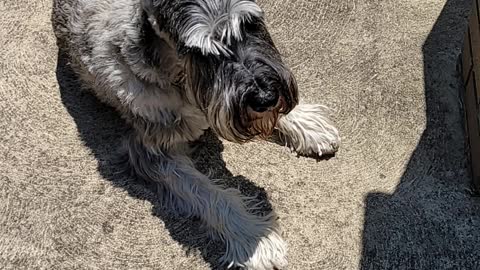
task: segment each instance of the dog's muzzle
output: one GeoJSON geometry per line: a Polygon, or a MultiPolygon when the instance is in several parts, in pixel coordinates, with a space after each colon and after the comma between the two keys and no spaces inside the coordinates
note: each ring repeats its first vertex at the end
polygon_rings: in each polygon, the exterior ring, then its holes
{"type": "Polygon", "coordinates": [[[255,136],[265,139],[271,136],[274,130],[279,117],[287,111],[285,100],[282,96],[280,96],[276,93],[270,93],[267,95],[263,94],[252,100],[247,99],[247,109],[248,121],[247,125],[249,128],[249,132],[255,136]]]}

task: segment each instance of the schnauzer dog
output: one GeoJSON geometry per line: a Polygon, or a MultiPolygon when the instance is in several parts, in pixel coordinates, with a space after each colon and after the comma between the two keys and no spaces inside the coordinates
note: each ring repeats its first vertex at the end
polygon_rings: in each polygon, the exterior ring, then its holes
{"type": "Polygon", "coordinates": [[[196,216],[205,224],[212,236],[225,242],[227,248],[221,262],[227,267],[234,266],[257,270],[285,268],[287,247],[280,234],[275,214],[259,216],[252,213],[253,201],[234,189],[223,189],[197,170],[189,156],[189,143],[196,140],[209,128],[226,140],[242,143],[258,138],[266,139],[274,132],[281,134],[289,146],[299,154],[319,156],[336,152],[340,141],[337,130],[328,119],[325,106],[299,104],[297,86],[293,75],[283,62],[267,30],[262,10],[254,0],[54,0],[52,19],[59,46],[66,50],[71,65],[87,89],[91,90],[101,101],[116,108],[133,130],[125,144],[130,166],[137,177],[150,181],[159,187],[161,197],[169,207],[187,216],[196,216]]]}

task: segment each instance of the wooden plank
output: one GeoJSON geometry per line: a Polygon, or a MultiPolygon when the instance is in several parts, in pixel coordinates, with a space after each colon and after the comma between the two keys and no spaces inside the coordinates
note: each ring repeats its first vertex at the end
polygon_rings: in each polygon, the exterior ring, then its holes
{"type": "Polygon", "coordinates": [[[472,64],[471,46],[470,35],[468,27],[467,29],[464,40],[464,47],[462,53],[462,64],[461,62],[462,68],[462,76],[465,83],[466,84],[467,84],[469,79],[469,75],[471,74],[473,63],[472,64]]]}
{"type": "Polygon", "coordinates": [[[468,139],[470,146],[470,154],[472,175],[475,188],[480,192],[480,130],[480,126],[478,122],[478,114],[476,108],[477,106],[475,98],[476,87],[477,83],[475,77],[472,78],[466,87],[465,104],[465,108],[467,112],[468,139]]]}
{"type": "Polygon", "coordinates": [[[480,16],[480,0],[473,0],[473,5],[472,12],[470,15],[468,29],[464,39],[464,47],[462,51],[461,65],[462,71],[461,76],[464,82],[465,87],[462,92],[462,97],[464,101],[465,129],[466,138],[468,143],[469,156],[473,180],[473,184],[477,192],[480,193],[480,16]]]}
{"type": "MultiPolygon", "coordinates": [[[[471,44],[471,50],[473,66],[473,71],[476,76],[480,76],[480,30],[479,9],[479,5],[477,0],[474,0],[473,11],[469,19],[469,32],[471,44]]],[[[478,108],[480,95],[480,80],[476,80],[477,84],[475,87],[476,91],[474,92],[475,94],[476,107],[475,112],[478,108]]]]}

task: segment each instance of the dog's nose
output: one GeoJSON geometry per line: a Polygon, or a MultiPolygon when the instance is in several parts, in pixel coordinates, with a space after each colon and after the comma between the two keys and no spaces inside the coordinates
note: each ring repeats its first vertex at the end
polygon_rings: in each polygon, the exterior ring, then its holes
{"type": "Polygon", "coordinates": [[[253,93],[247,97],[247,103],[250,108],[256,112],[264,112],[273,107],[277,105],[279,97],[278,93],[277,93],[273,91],[258,91],[260,92],[253,93]]]}

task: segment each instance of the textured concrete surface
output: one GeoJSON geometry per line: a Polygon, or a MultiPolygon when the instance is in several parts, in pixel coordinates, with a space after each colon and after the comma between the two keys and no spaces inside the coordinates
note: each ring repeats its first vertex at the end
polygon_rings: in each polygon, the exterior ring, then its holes
{"type": "MultiPolygon", "coordinates": [[[[465,156],[461,110],[455,66],[461,47],[470,0],[404,0],[363,1],[291,0],[287,1],[261,0],[260,5],[265,9],[272,34],[297,78],[305,101],[326,104],[335,110],[335,119],[343,135],[343,146],[336,157],[322,161],[299,157],[272,143],[260,142],[240,146],[207,137],[197,156],[198,166],[248,194],[259,194],[277,211],[290,251],[290,269],[480,269],[480,199],[471,195],[465,156]]],[[[0,4],[0,269],[214,269],[220,245],[200,239],[196,221],[186,221],[161,208],[148,188],[117,173],[111,157],[126,129],[115,113],[86,94],[78,93],[76,82],[58,53],[50,23],[50,0],[2,0],[0,4]]]]}

